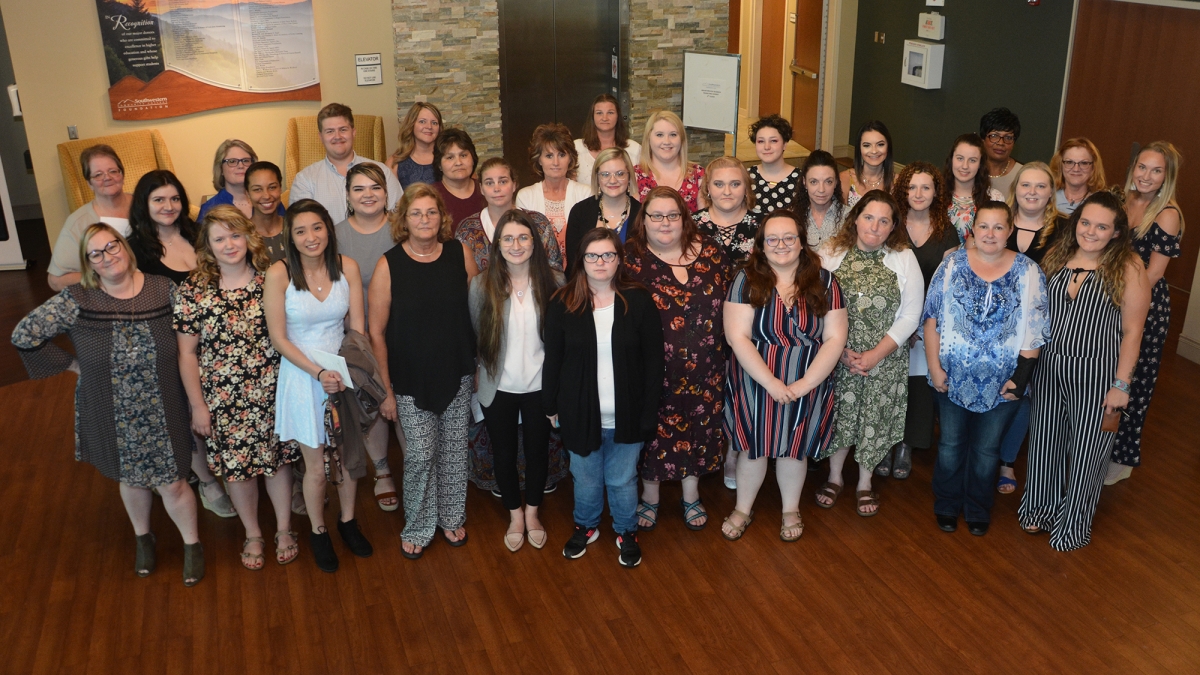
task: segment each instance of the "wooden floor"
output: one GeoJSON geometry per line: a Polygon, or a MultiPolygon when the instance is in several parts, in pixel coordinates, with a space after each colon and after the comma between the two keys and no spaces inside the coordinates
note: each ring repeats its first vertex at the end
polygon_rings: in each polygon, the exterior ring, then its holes
{"type": "MultiPolygon", "coordinates": [[[[208,576],[191,590],[181,583],[182,545],[159,502],[154,509],[159,567],[147,580],[133,575],[133,537],[115,485],[72,459],[72,375],[0,387],[0,527],[0,671],[8,673],[684,673],[1187,673],[1200,671],[1200,550],[1195,493],[1200,473],[1195,417],[1200,410],[1200,366],[1169,355],[1145,432],[1145,465],[1130,479],[1103,492],[1091,546],[1063,554],[1017,528],[1017,495],[997,498],[992,531],[984,538],[937,530],[929,485],[934,455],[919,453],[910,480],[877,482],[883,507],[877,518],[858,518],[846,497],[831,512],[814,507],[811,490],[825,478],[823,466],[811,472],[801,509],[807,528],[798,544],[778,540],[779,496],[770,479],[757,506],[758,519],[736,544],[722,540],[715,522],[701,532],[688,532],[680,519],[678,485],[665,485],[661,525],[641,538],[645,560],[636,570],[621,569],[607,517],[602,536],[581,560],[567,561],[559,553],[572,525],[569,480],[543,506],[551,544],[510,554],[501,545],[507,517],[498,500],[472,487],[468,501],[468,544],[456,550],[438,541],[420,561],[407,561],[398,552],[402,513],[383,514],[364,492],[358,501],[362,527],[377,549],[371,559],[355,559],[337,542],[342,568],[332,576],[317,571],[305,539],[299,562],[254,573],[240,567],[241,525],[202,511],[201,536],[207,550],[208,576]]],[[[714,477],[702,480],[701,493],[712,514],[725,514],[733,507],[733,495],[714,477]]],[[[275,529],[263,500],[264,530],[275,529]]]]}

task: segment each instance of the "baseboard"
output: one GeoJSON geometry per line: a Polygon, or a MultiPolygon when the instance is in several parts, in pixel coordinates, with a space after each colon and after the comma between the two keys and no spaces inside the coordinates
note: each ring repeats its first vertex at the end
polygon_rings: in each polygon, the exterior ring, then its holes
{"type": "Polygon", "coordinates": [[[16,221],[43,219],[43,215],[40,203],[20,205],[13,205],[13,216],[16,221]]]}
{"type": "Polygon", "coordinates": [[[1177,349],[1177,353],[1188,360],[1196,363],[1200,363],[1200,342],[1182,335],[1180,335],[1177,349]]]}

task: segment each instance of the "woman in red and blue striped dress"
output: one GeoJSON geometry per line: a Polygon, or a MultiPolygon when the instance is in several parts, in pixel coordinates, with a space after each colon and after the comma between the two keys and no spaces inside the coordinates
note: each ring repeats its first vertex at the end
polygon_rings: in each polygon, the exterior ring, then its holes
{"type": "Polygon", "coordinates": [[[777,458],[776,472],[783,503],[781,539],[794,542],[804,532],[798,504],[806,472],[806,459],[825,449],[831,440],[834,399],[831,374],[847,341],[847,317],[840,287],[832,274],[822,269],[820,259],[808,245],[800,222],[791,211],[777,210],[768,214],[756,235],[754,249],[744,269],[733,280],[724,309],[725,336],[732,349],[725,421],[733,449],[745,453],[737,463],[737,507],[722,525],[722,534],[729,540],[739,539],[752,518],[752,507],[766,474],[768,458],[777,458]]]}

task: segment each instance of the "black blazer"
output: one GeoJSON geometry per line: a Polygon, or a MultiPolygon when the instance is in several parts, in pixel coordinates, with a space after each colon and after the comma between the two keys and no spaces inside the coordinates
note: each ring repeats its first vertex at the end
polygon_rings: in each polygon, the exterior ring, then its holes
{"type": "MultiPolygon", "coordinates": [[[[592,310],[571,314],[560,299],[554,298],[546,309],[544,332],[544,356],[541,394],[546,415],[558,415],[564,447],[574,453],[586,456],[601,446],[601,424],[598,387],[596,331],[592,310]]],[[[615,301],[612,343],[616,401],[616,423],[614,441],[618,443],[638,443],[652,439],[657,431],[659,405],[665,372],[664,341],[660,315],[648,291],[639,288],[620,292],[629,306],[624,306],[619,296],[615,301]]]]}
{"type": "MultiPolygon", "coordinates": [[[[566,272],[568,279],[579,255],[578,247],[586,232],[596,227],[600,213],[599,197],[593,197],[577,203],[573,206],[569,214],[565,238],[565,249],[566,272]]],[[[641,205],[639,201],[631,197],[630,211],[619,232],[623,241],[639,211],[641,205]]]]}

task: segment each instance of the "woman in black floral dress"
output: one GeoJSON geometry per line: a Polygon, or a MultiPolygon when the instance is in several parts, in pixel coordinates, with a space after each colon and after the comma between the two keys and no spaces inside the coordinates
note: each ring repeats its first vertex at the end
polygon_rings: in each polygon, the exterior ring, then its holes
{"type": "Polygon", "coordinates": [[[301,457],[296,443],[280,443],[274,433],[275,390],[280,357],[270,344],[262,303],[264,271],[271,261],[253,224],[234,207],[226,205],[212,208],[200,225],[196,244],[197,268],[179,287],[173,315],[180,349],[180,372],[191,407],[193,432],[206,439],[208,466],[215,476],[225,477],[227,488],[247,533],[241,563],[249,570],[263,569],[265,543],[258,521],[258,475],[263,475],[277,517],[276,560],[280,565],[293,561],[298,553],[297,536],[290,528],[292,479],[291,464],[301,457]]]}
{"type": "Polygon", "coordinates": [[[724,436],[721,425],[725,399],[725,366],[722,309],[727,286],[728,264],[723,249],[697,231],[682,196],[672,188],[660,186],[650,191],[627,239],[626,260],[631,276],[648,288],[662,320],[666,366],[663,397],[659,404],[658,431],[654,440],[643,446],[640,466],[644,490],[637,510],[640,530],[653,529],[657,523],[661,480],[682,480],[684,522],[690,530],[700,530],[707,522],[707,514],[700,501],[698,486],[699,477],[720,470],[724,436]]]}
{"type": "Polygon", "coordinates": [[[756,197],[750,189],[751,177],[741,162],[733,157],[721,157],[711,162],[706,169],[701,189],[701,194],[709,206],[696,211],[693,216],[699,234],[712,238],[722,249],[727,258],[730,277],[734,268],[746,260],[753,248],[755,235],[759,226],[759,217],[753,210],[756,197]]]}
{"type": "Polygon", "coordinates": [[[1120,423],[1105,484],[1111,485],[1130,476],[1133,468],[1140,465],[1140,446],[1142,430],[1155,386],[1170,321],[1170,295],[1164,275],[1170,259],[1180,256],[1180,240],[1183,234],[1184,220],[1175,198],[1179,166],[1183,157],[1170,142],[1156,141],[1145,146],[1130,167],[1125,184],[1126,210],[1134,234],[1133,247],[1146,265],[1149,281],[1153,285],[1151,304],[1143,334],[1139,357],[1129,389],[1129,405],[1120,423]]]}

